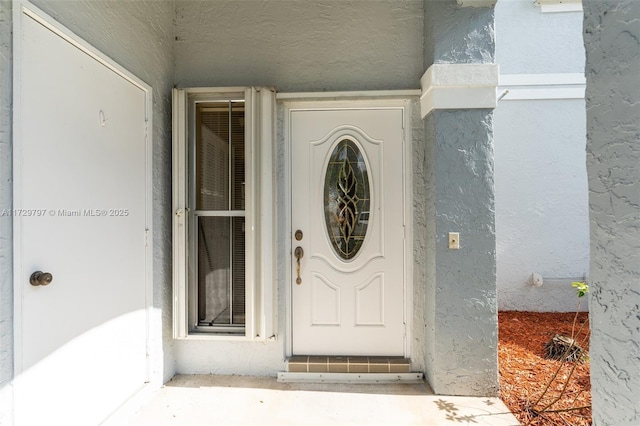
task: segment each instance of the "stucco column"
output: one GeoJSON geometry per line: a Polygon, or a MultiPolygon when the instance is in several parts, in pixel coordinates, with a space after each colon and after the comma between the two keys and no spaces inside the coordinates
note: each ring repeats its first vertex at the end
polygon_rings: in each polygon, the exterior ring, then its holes
{"type": "Polygon", "coordinates": [[[624,425],[637,424],[640,420],[640,264],[640,59],[640,3],[636,0],[604,0],[600,1],[584,1],[584,42],[586,54],[587,167],[589,188],[591,255],[589,280],[591,333],[590,347],[593,425],[624,425]]]}
{"type": "Polygon", "coordinates": [[[426,309],[425,314],[426,340],[426,373],[428,381],[436,393],[456,395],[498,395],[496,264],[494,190],[493,109],[496,105],[496,88],[498,81],[498,69],[495,64],[494,9],[483,1],[479,8],[477,1],[433,1],[425,0],[425,73],[422,79],[421,113],[425,124],[427,215],[426,309]],[[449,249],[449,232],[459,232],[460,249],[449,249]]]}

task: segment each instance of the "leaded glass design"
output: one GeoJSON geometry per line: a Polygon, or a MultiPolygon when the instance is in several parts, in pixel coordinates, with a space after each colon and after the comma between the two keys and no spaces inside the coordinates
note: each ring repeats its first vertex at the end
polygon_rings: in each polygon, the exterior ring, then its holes
{"type": "Polygon", "coordinates": [[[324,189],[325,219],[328,235],[332,246],[338,256],[346,260],[353,259],[361,248],[368,228],[370,204],[370,193],[368,173],[363,154],[353,140],[343,139],[335,147],[329,159],[325,177],[324,189]]]}

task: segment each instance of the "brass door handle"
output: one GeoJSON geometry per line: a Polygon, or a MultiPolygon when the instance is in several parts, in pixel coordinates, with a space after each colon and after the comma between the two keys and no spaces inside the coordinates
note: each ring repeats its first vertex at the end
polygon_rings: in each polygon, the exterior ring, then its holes
{"type": "Polygon", "coordinates": [[[48,285],[52,282],[53,278],[51,273],[39,271],[36,271],[30,275],[30,284],[34,286],[44,286],[48,285]]]}
{"type": "Polygon", "coordinates": [[[300,260],[304,255],[304,250],[299,245],[294,251],[294,256],[296,257],[297,267],[297,275],[296,284],[300,285],[302,282],[300,274],[301,267],[300,264],[300,260]]]}

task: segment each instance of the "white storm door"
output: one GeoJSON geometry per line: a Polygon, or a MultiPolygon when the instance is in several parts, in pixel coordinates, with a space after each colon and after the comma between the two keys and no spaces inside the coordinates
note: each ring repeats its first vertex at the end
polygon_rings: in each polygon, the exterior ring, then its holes
{"type": "Polygon", "coordinates": [[[147,198],[146,107],[149,93],[25,13],[20,13],[16,61],[16,113],[14,163],[14,214],[16,320],[15,371],[15,424],[20,425],[98,425],[147,382],[147,250],[146,246],[147,198]],[[53,278],[49,285],[31,285],[30,276],[36,271],[51,273],[53,278]]]}
{"type": "Polygon", "coordinates": [[[294,354],[329,355],[405,355],[404,203],[403,180],[403,108],[363,109],[290,110],[292,158],[292,348],[294,354]],[[298,267],[295,251],[298,246],[304,251],[298,267]]]}

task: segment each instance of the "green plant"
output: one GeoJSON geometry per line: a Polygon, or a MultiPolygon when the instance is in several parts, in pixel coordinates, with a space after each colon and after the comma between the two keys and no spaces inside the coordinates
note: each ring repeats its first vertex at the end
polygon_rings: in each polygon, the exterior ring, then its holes
{"type": "Polygon", "coordinates": [[[576,334],[575,329],[581,305],[581,298],[585,296],[589,291],[588,283],[575,281],[577,282],[572,282],[572,287],[576,289],[578,301],[575,315],[573,320],[570,338],[560,339],[569,343],[566,348],[563,354],[559,357],[560,363],[538,397],[533,404],[529,404],[527,410],[534,416],[525,424],[528,425],[536,418],[546,413],[556,413],[590,408],[590,406],[573,407],[557,409],[551,409],[564,395],[575,369],[579,362],[588,360],[587,356],[573,357],[569,355],[576,351],[577,339],[588,320],[582,323],[576,334]],[[557,378],[562,369],[567,362],[573,362],[569,372],[565,377],[560,393],[545,404],[541,404],[543,399],[548,393],[552,384],[557,378]],[[540,404],[542,408],[537,408],[540,404]]]}
{"type": "Polygon", "coordinates": [[[589,290],[589,285],[584,282],[579,282],[575,281],[577,282],[572,282],[572,286],[576,289],[578,297],[579,298],[583,297],[589,290]]]}

